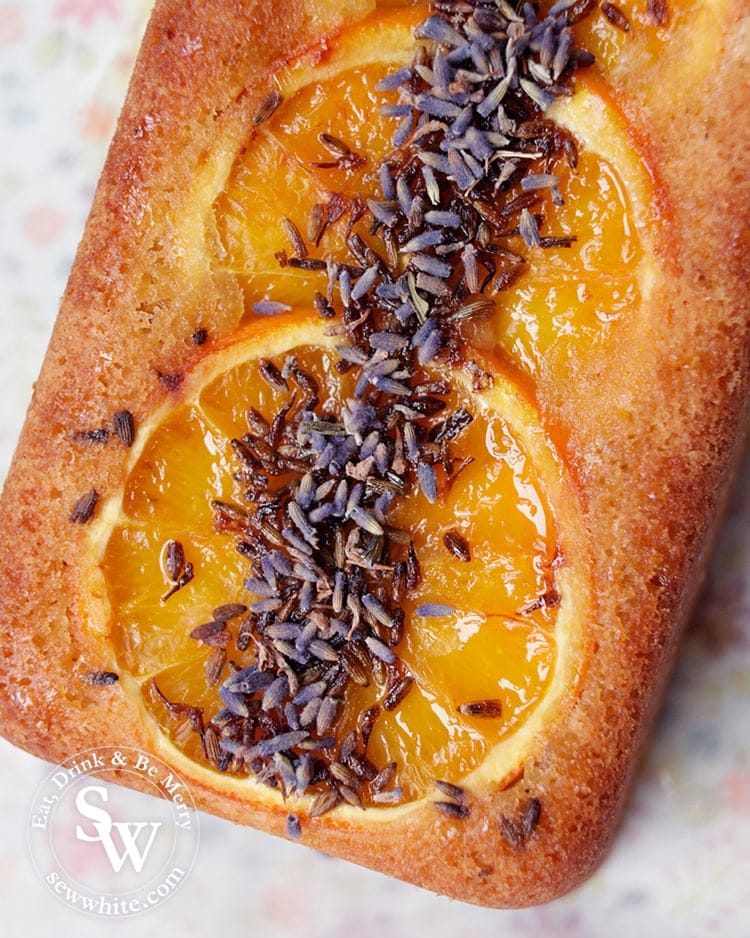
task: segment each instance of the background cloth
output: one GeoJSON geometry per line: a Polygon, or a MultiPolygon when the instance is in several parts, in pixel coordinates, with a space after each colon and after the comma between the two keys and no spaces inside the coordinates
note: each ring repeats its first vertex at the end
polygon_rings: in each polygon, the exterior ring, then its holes
{"type": "MultiPolygon", "coordinates": [[[[537,938],[647,935],[651,938],[740,938],[750,935],[750,552],[750,460],[746,460],[699,607],[684,642],[670,688],[613,849],[597,873],[577,892],[541,908],[501,913],[451,901],[295,845],[206,816],[202,817],[200,854],[188,882],[162,907],[111,925],[113,931],[132,936],[251,934],[261,926],[265,938],[458,938],[537,938]]],[[[111,135],[150,6],[148,0],[0,0],[0,479],[6,473],[111,135]]],[[[0,895],[4,934],[101,936],[102,920],[90,920],[59,903],[36,877],[27,854],[25,826],[32,792],[51,767],[0,740],[0,895]]]]}

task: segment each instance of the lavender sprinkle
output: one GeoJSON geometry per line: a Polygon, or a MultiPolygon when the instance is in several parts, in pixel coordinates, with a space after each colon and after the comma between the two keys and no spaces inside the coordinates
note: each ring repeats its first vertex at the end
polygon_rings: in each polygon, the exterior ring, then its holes
{"type": "Polygon", "coordinates": [[[411,67],[405,67],[381,80],[375,86],[375,91],[388,91],[397,89],[402,85],[408,82],[411,77],[411,67]]]}
{"type": "Polygon", "coordinates": [[[292,307],[285,303],[273,301],[259,301],[252,304],[252,311],[258,315],[272,316],[291,311],[292,307]]]}
{"type": "Polygon", "coordinates": [[[446,604],[436,603],[423,603],[417,607],[416,614],[421,617],[428,618],[446,617],[456,615],[456,610],[451,606],[446,604]]]}

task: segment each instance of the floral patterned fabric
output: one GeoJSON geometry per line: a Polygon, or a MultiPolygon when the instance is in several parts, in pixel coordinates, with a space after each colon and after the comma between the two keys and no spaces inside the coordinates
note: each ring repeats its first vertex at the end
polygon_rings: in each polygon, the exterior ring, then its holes
{"type": "MultiPolygon", "coordinates": [[[[608,859],[583,887],[564,899],[530,911],[493,912],[450,901],[294,845],[208,817],[201,818],[202,842],[189,885],[163,906],[127,923],[126,934],[135,936],[227,934],[261,929],[270,938],[336,938],[356,934],[361,938],[405,938],[411,936],[493,938],[545,938],[648,935],[664,938],[712,935],[741,938],[750,932],[750,737],[745,727],[750,713],[750,464],[747,460],[723,530],[701,603],[686,637],[652,742],[641,766],[624,821],[608,859]]],[[[150,4],[145,0],[0,0],[0,319],[0,481],[7,470],[111,134],[150,4]]],[[[52,934],[100,935],[102,926],[58,903],[37,879],[27,855],[25,822],[31,792],[50,767],[0,741],[0,875],[5,933],[35,938],[52,934]]]]}

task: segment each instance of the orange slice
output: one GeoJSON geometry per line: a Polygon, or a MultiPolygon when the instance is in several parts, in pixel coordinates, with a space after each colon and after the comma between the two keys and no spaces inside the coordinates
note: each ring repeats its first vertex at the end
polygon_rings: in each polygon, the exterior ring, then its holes
{"type": "MultiPolygon", "coordinates": [[[[395,122],[379,114],[379,106],[397,101],[396,92],[375,92],[377,80],[410,62],[414,52],[413,27],[425,17],[424,5],[380,13],[344,33],[333,47],[315,51],[274,76],[283,103],[255,132],[229,174],[225,189],[213,206],[224,255],[221,267],[237,275],[244,287],[248,311],[260,299],[295,305],[308,303],[321,284],[321,274],[284,266],[287,254],[294,254],[285,230],[285,218],[293,221],[311,254],[341,256],[349,221],[348,214],[321,229],[316,220],[332,198],[374,195],[379,161],[388,154],[395,122]],[[334,168],[335,156],[319,141],[325,133],[343,142],[357,158],[334,168]]],[[[523,259],[517,280],[496,294],[497,311],[490,329],[484,328],[471,338],[488,350],[500,349],[514,365],[535,380],[545,375],[564,380],[596,349],[606,348],[622,322],[631,321],[658,277],[653,230],[653,186],[647,163],[618,104],[595,77],[581,73],[574,98],[557,102],[548,114],[578,142],[567,151],[576,168],[563,158],[534,170],[556,174],[564,203],[558,206],[549,193],[541,193],[533,211],[543,215],[542,236],[562,239],[561,246],[527,248],[520,236],[503,242],[523,259]]],[[[354,230],[368,240],[367,228],[358,224],[354,230]]]]}
{"type": "MultiPolygon", "coordinates": [[[[536,731],[565,691],[569,692],[581,663],[580,628],[588,602],[575,500],[534,408],[497,372],[491,389],[476,393],[463,373],[452,373],[451,410],[470,406],[475,418],[457,439],[456,464],[469,452],[475,461],[461,467],[454,480],[440,474],[440,498],[432,505],[419,489],[406,495],[387,521],[410,534],[421,566],[421,579],[402,600],[405,619],[402,638],[391,646],[411,680],[407,694],[390,708],[394,679],[388,669],[370,665],[366,687],[351,679],[340,694],[343,702],[334,726],[336,741],[321,757],[334,762],[341,742],[370,708],[378,708],[366,755],[376,769],[397,763],[388,791],[401,792],[390,800],[408,804],[429,794],[434,778],[455,782],[514,774],[536,731]]],[[[101,594],[124,687],[139,700],[156,745],[179,760],[208,765],[198,735],[190,730],[188,707],[202,708],[205,723],[222,708],[217,683],[257,660],[257,644],[238,649],[239,617],[227,622],[228,645],[206,645],[189,634],[211,618],[216,607],[261,600],[242,584],[252,575],[250,560],[237,551],[238,535],[217,525],[216,499],[243,508],[246,482],[237,481],[238,461],[229,442],[247,432],[246,412],[252,406],[270,421],[291,395],[268,386],[258,364],[268,359],[280,367],[290,353],[318,380],[325,402],[334,407],[351,392],[352,378],[335,370],[335,340],[313,316],[303,314],[283,320],[254,322],[234,342],[206,357],[184,383],[178,398],[153,415],[134,449],[124,489],[105,506],[93,536],[92,594],[101,594]],[[194,576],[165,599],[180,569],[167,576],[169,544],[179,543],[194,576]],[[223,656],[220,646],[227,652],[212,680],[207,673],[223,656]]],[[[221,785],[247,785],[247,772],[233,775],[231,768],[221,785]]],[[[362,798],[372,804],[389,797],[365,788],[362,798]]],[[[425,380],[437,380],[437,370],[427,369],[425,380]]],[[[330,611],[330,598],[319,604],[330,611]]]]}

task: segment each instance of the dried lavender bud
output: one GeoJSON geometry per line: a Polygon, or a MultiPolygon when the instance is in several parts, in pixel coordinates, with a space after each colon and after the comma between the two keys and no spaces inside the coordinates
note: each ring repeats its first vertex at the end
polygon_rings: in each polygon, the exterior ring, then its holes
{"type": "Polygon", "coordinates": [[[113,417],[113,425],[115,434],[118,436],[126,447],[131,447],[135,439],[135,427],[134,418],[131,412],[127,410],[116,411],[113,417]]]}
{"type": "Polygon", "coordinates": [[[82,675],[81,679],[86,683],[93,686],[103,686],[115,684],[119,681],[119,676],[116,672],[101,670],[93,670],[82,675]]]}
{"type": "Polygon", "coordinates": [[[99,499],[98,491],[92,489],[77,500],[74,505],[69,516],[69,521],[72,523],[86,524],[92,517],[99,499]]]}

